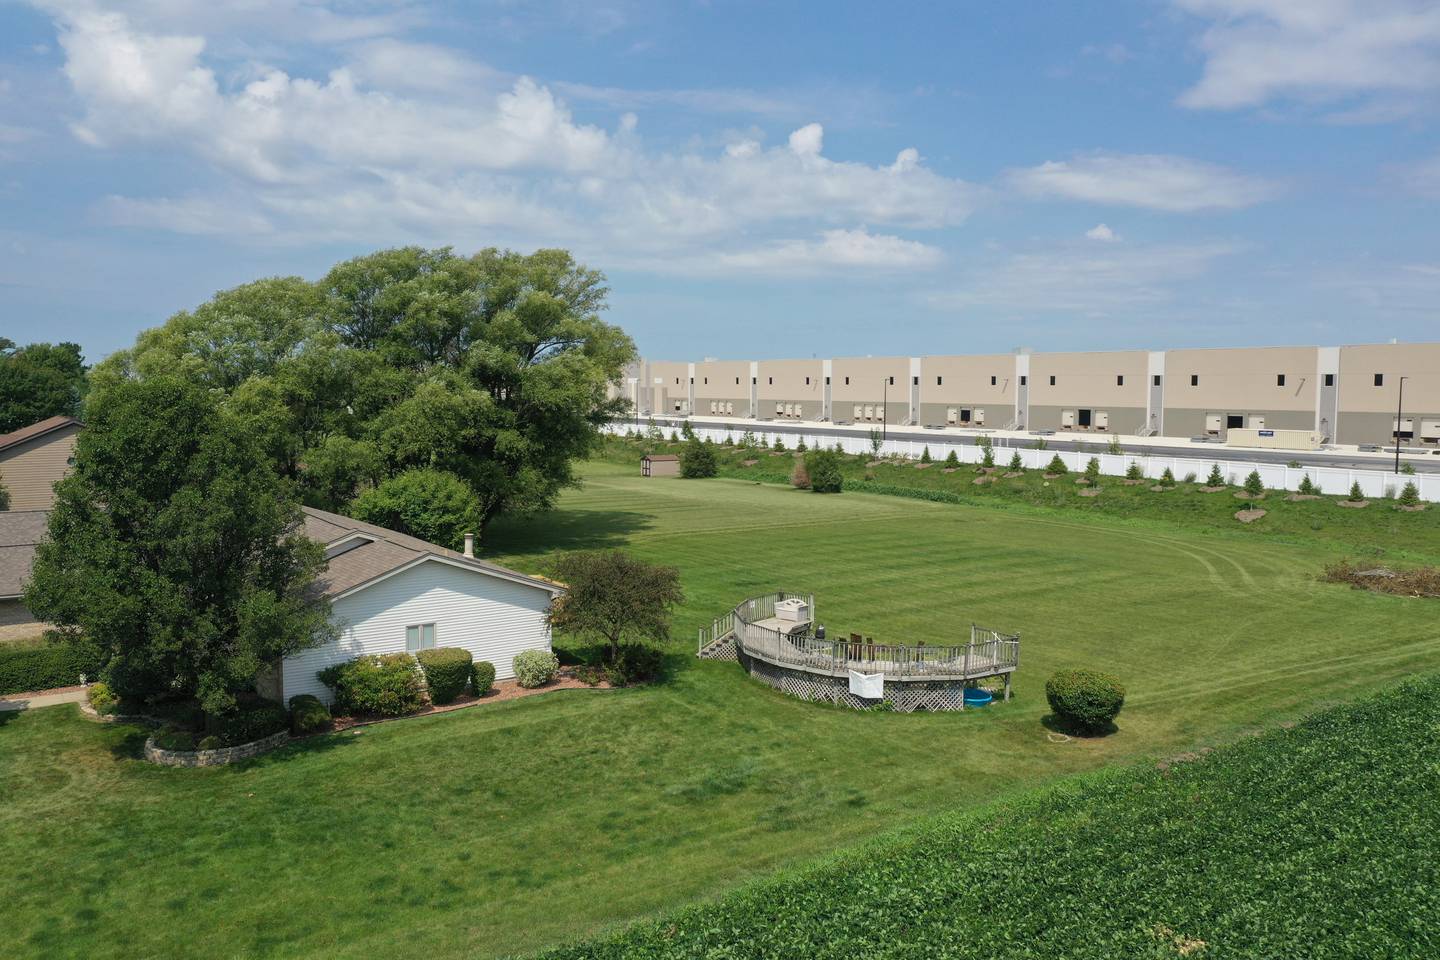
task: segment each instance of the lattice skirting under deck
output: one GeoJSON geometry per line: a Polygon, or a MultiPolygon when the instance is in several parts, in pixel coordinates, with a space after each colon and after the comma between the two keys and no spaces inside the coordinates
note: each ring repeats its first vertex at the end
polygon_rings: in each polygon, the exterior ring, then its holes
{"type": "Polygon", "coordinates": [[[874,709],[882,702],[898,712],[911,712],[915,710],[948,711],[963,709],[964,682],[957,680],[925,681],[885,681],[883,699],[877,700],[857,697],[849,692],[848,678],[825,676],[779,666],[739,652],[730,643],[731,659],[736,659],[755,679],[802,700],[834,703],[862,710],[874,709]]]}
{"type": "Polygon", "coordinates": [[[698,658],[734,662],[738,660],[737,649],[732,637],[726,637],[710,643],[698,653],[698,658]]]}

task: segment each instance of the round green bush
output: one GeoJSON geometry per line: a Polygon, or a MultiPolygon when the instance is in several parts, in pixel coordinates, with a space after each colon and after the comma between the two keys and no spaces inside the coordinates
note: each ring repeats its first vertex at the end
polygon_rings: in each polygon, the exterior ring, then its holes
{"type": "Polygon", "coordinates": [[[350,661],[329,667],[316,674],[320,680],[334,691],[334,711],[341,715],[364,715],[399,716],[415,712],[422,706],[424,685],[414,657],[407,652],[375,656],[362,656],[350,661]]]}
{"type": "Polygon", "coordinates": [[[712,446],[701,441],[697,438],[692,438],[687,443],[680,456],[680,473],[683,478],[703,478],[716,477],[718,470],[717,460],[712,446]]]}
{"type": "Polygon", "coordinates": [[[844,483],[840,457],[833,451],[820,449],[807,453],[804,459],[806,471],[810,480],[810,489],[816,493],[841,493],[844,483]]]}
{"type": "Polygon", "coordinates": [[[481,696],[488,692],[493,686],[496,674],[496,670],[493,664],[487,661],[478,661],[473,664],[471,678],[472,689],[477,696],[481,696]]]}
{"type": "Polygon", "coordinates": [[[559,667],[558,658],[549,650],[531,649],[516,654],[513,661],[514,671],[520,687],[533,688],[542,686],[552,681],[559,667]]]}
{"type": "Polygon", "coordinates": [[[330,712],[326,705],[315,696],[308,694],[300,694],[291,698],[289,703],[291,715],[291,732],[297,735],[305,735],[321,731],[329,727],[331,722],[330,712]]]}
{"type": "Polygon", "coordinates": [[[460,648],[433,648],[419,651],[415,656],[424,673],[431,701],[435,704],[447,704],[452,702],[464,692],[472,671],[472,654],[467,650],[460,648]]]}
{"type": "Polygon", "coordinates": [[[87,696],[90,706],[98,713],[104,715],[114,713],[118,705],[118,699],[105,682],[98,682],[90,685],[87,691],[87,696]]]}
{"type": "Polygon", "coordinates": [[[1097,733],[1107,731],[1123,706],[1125,691],[1117,677],[1088,669],[1070,669],[1056,672],[1046,683],[1046,697],[1056,717],[1065,725],[1081,733],[1097,733]]]}
{"type": "Polygon", "coordinates": [[[222,748],[226,745],[218,736],[210,735],[199,740],[196,746],[196,750],[213,750],[222,748]]]}

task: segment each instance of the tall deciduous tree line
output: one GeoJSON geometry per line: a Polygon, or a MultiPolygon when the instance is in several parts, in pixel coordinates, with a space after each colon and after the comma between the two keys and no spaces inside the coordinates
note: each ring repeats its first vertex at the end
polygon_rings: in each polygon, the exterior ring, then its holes
{"type": "Polygon", "coordinates": [[[419,469],[453,475],[473,497],[474,516],[483,524],[503,512],[544,510],[575,477],[573,464],[597,443],[597,427],[621,411],[624,402],[607,398],[607,387],[636,353],[629,336],[601,319],[608,292],[603,274],[580,265],[564,250],[542,250],[530,255],[489,249],[467,258],[446,249],[404,248],[379,252],[339,264],[317,283],[291,277],[262,280],[220,293],[206,303],[140,335],[134,347],[107,358],[91,375],[97,402],[115,384],[174,374],[217,392],[226,408],[248,424],[280,476],[295,481],[308,504],[341,511],[361,492],[419,469]]]}

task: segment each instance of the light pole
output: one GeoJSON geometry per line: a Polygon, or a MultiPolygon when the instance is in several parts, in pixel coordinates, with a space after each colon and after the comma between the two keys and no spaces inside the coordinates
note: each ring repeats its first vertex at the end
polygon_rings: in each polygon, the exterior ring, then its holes
{"type": "Polygon", "coordinates": [[[1394,433],[1394,439],[1396,448],[1395,455],[1395,474],[1400,474],[1400,436],[1402,424],[1403,398],[1403,385],[1407,377],[1401,376],[1399,380],[1399,387],[1397,403],[1397,415],[1394,433]]]}

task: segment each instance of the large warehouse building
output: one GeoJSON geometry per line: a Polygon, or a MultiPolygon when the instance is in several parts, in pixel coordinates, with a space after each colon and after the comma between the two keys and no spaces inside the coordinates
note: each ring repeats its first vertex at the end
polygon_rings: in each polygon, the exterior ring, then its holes
{"type": "Polygon", "coordinates": [[[1440,445],[1440,343],[1063,353],[1018,352],[992,355],[679,362],[641,361],[632,367],[622,388],[640,416],[692,415],[698,418],[847,422],[1179,437],[1209,436],[1223,439],[1233,429],[1312,431],[1321,442],[1359,444],[1401,441],[1440,445]]]}

